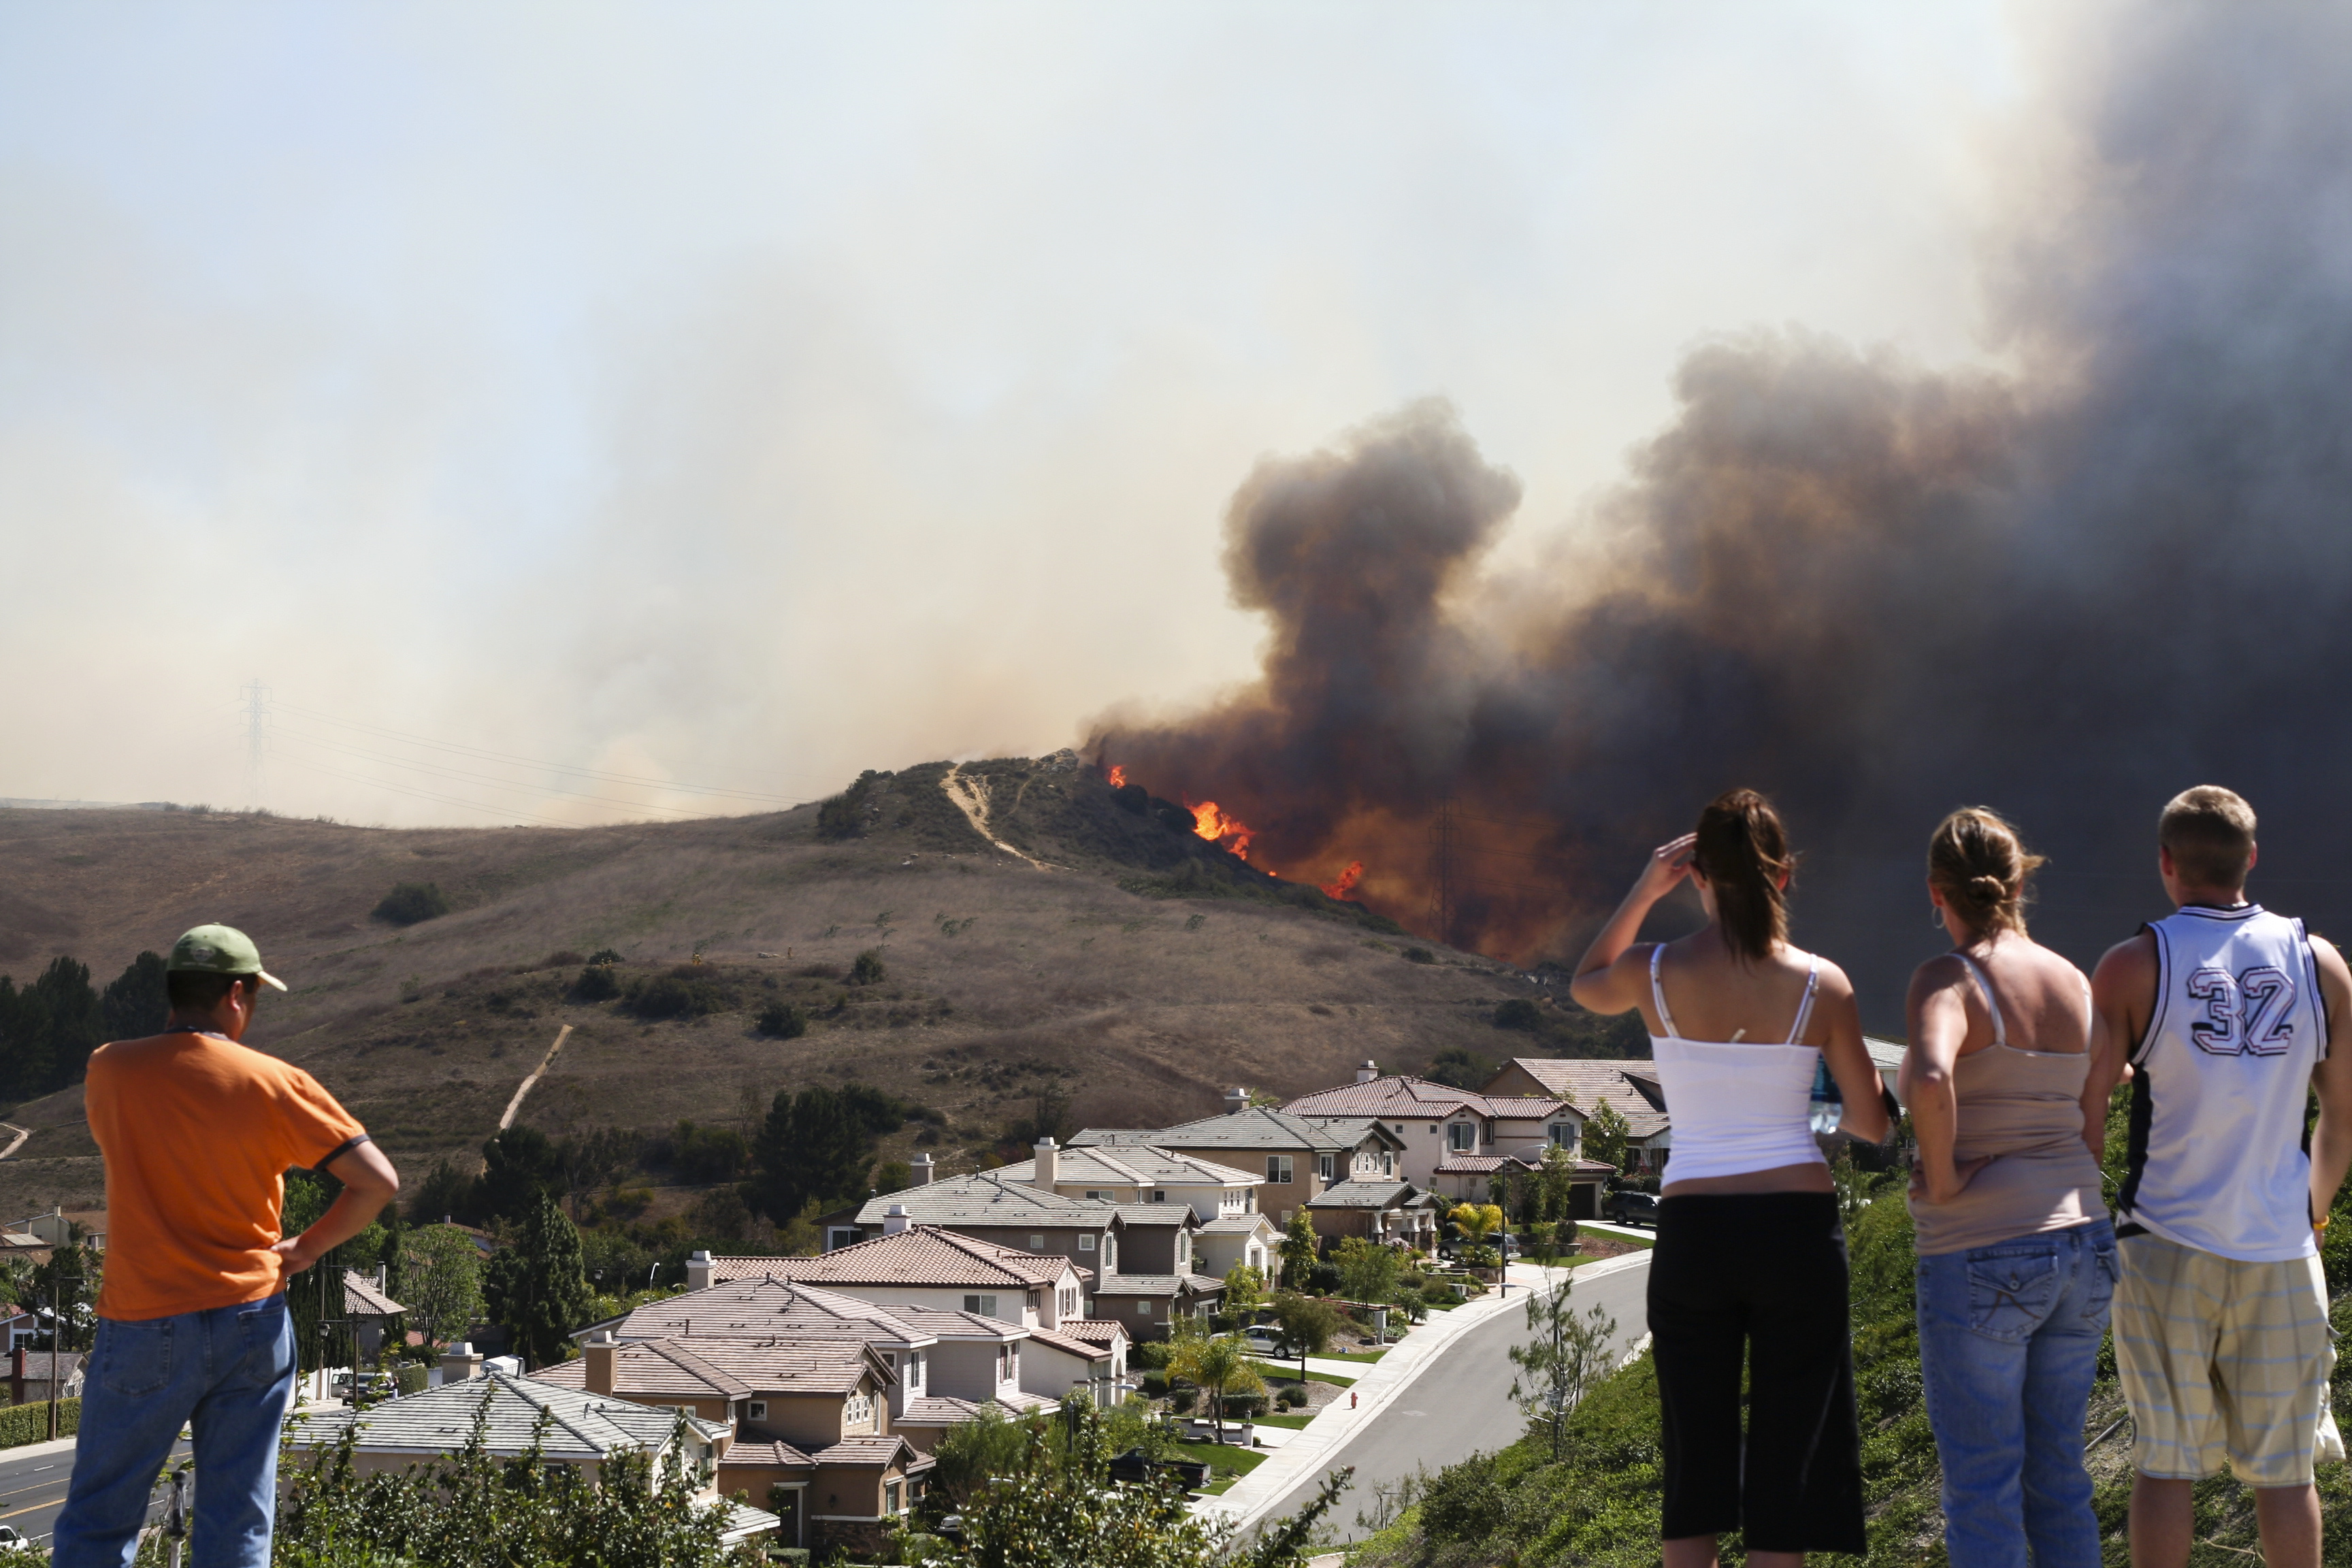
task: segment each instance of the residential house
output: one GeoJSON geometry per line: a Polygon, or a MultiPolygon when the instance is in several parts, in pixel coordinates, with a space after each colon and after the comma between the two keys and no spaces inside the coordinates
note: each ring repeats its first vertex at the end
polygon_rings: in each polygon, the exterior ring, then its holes
{"type": "MultiPolygon", "coordinates": [[[[1016,1324],[1051,1329],[1065,1317],[1081,1317],[1091,1276],[1061,1253],[1022,1247],[930,1224],[912,1225],[905,1215],[887,1215],[886,1234],[811,1258],[696,1257],[688,1263],[689,1289],[730,1279],[768,1277],[799,1282],[877,1303],[969,1311],[1016,1324]]],[[[1174,1212],[1189,1220],[1189,1209],[1174,1212]]]]}
{"type": "Polygon", "coordinates": [[[1339,1184],[1309,1201],[1306,1209],[1325,1248],[1347,1237],[1360,1237],[1378,1242],[1395,1242],[1421,1250],[1434,1250],[1441,1222],[1441,1200],[1408,1183],[1351,1182],[1339,1184]]]}
{"type": "Polygon", "coordinates": [[[0,1304],[0,1328],[5,1331],[5,1349],[12,1350],[20,1345],[28,1345],[46,1331],[41,1314],[28,1308],[0,1304]]]}
{"type": "Polygon", "coordinates": [[[1517,1058],[1509,1059],[1484,1087],[1481,1092],[1491,1098],[1549,1096],[1567,1101],[1588,1118],[1602,1105],[1607,1105],[1626,1121],[1629,1129],[1627,1167],[1628,1173],[1656,1173],[1664,1169],[1671,1145],[1671,1128],[1663,1089],[1649,1058],[1517,1058]]]}
{"type": "Polygon", "coordinates": [[[1255,1194],[1255,1205],[1280,1227],[1287,1225],[1293,1212],[1332,1184],[1350,1179],[1394,1175],[1404,1145],[1402,1137],[1368,1118],[1312,1120],[1265,1108],[1248,1107],[1245,1090],[1229,1091],[1227,1113],[1159,1130],[1087,1129],[1072,1137],[1070,1148],[1107,1148],[1117,1156],[1129,1147],[1141,1146],[1197,1156],[1216,1163],[1264,1173],[1255,1194]]]}
{"type": "MultiPolygon", "coordinates": [[[[1435,1169],[1432,1190],[1449,1205],[1466,1201],[1483,1204],[1492,1201],[1497,1181],[1508,1185],[1534,1180],[1544,1171],[1545,1160],[1520,1155],[1484,1154],[1451,1154],[1435,1169]]],[[[1568,1218],[1578,1219],[1600,1217],[1601,1194],[1607,1182],[1618,1174],[1617,1168],[1603,1162],[1577,1159],[1570,1163],[1568,1218]]]]}
{"type": "Polygon", "coordinates": [[[1066,1196],[1045,1184],[1008,1180],[993,1171],[908,1187],[867,1200],[861,1207],[827,1217],[822,1226],[828,1252],[854,1246],[911,1225],[947,1229],[983,1241],[1034,1254],[1059,1254],[1085,1271],[1112,1271],[1118,1268],[1119,1226],[1116,1204],[1066,1196]]]}
{"type": "Polygon", "coordinates": [[[1558,1096],[1492,1096],[1405,1075],[1383,1076],[1368,1061],[1357,1071],[1355,1082],[1294,1099],[1284,1109],[1294,1115],[1318,1120],[1370,1119],[1403,1140],[1394,1177],[1425,1188],[1433,1184],[1438,1167],[1454,1155],[1509,1155],[1531,1162],[1555,1145],[1578,1154],[1585,1116],[1573,1104],[1558,1096]]]}
{"type": "Polygon", "coordinates": [[[1248,1264],[1270,1285],[1277,1281],[1281,1272],[1280,1233],[1266,1215],[1255,1212],[1222,1217],[1203,1224],[1192,1238],[1195,1271],[1222,1279],[1237,1264],[1248,1264]]]}
{"type": "Polygon", "coordinates": [[[383,1272],[381,1268],[373,1275],[347,1268],[344,1272],[344,1316],[352,1333],[362,1362],[373,1363],[388,1338],[398,1343],[403,1334],[402,1320],[406,1309],[383,1292],[383,1272]]]}
{"type": "Polygon", "coordinates": [[[887,1524],[919,1499],[931,1461],[891,1428],[891,1386],[900,1381],[870,1342],[856,1336],[792,1334],[765,1339],[688,1336],[622,1342],[607,1331],[590,1338],[581,1358],[541,1373],[541,1381],[676,1410],[731,1427],[735,1439],[717,1463],[719,1492],[767,1500],[782,1522],[778,1536],[789,1544],[866,1552],[878,1544],[887,1524]]]}
{"type": "Polygon", "coordinates": [[[81,1353],[33,1351],[19,1343],[10,1351],[8,1381],[10,1402],[15,1405],[80,1396],[84,1388],[86,1357],[81,1353]]]}
{"type": "Polygon", "coordinates": [[[725,1511],[726,1537],[730,1542],[773,1531],[779,1521],[774,1514],[723,1500],[719,1489],[719,1469],[733,1440],[732,1429],[723,1424],[530,1377],[491,1373],[378,1403],[363,1410],[325,1410],[295,1416],[286,1440],[297,1448],[331,1449],[352,1432],[354,1469],[362,1476],[401,1469],[437,1459],[465,1446],[480,1420],[488,1453],[496,1458],[520,1457],[536,1447],[546,1461],[578,1467],[594,1479],[618,1453],[639,1451],[654,1458],[653,1480],[674,1456],[692,1482],[700,1503],[725,1511]]]}
{"type": "MultiPolygon", "coordinates": [[[[999,1180],[1049,1186],[1062,1195],[1121,1205],[1188,1204],[1203,1224],[1257,1211],[1256,1192],[1265,1176],[1178,1151],[1137,1144],[1056,1147],[1049,1138],[1036,1146],[1034,1159],[998,1168],[988,1174],[999,1180]],[[1044,1183],[1037,1178],[1041,1168],[1049,1173],[1044,1183]]],[[[924,1184],[923,1160],[917,1163],[917,1184],[924,1184]]]]}

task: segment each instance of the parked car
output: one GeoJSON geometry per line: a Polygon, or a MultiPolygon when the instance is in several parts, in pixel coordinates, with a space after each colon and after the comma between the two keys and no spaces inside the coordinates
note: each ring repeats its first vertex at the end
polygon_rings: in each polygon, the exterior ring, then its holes
{"type": "Polygon", "coordinates": [[[1273,1357],[1281,1352],[1284,1342],[1277,1331],[1265,1326],[1252,1326],[1243,1331],[1243,1339],[1254,1352],[1273,1357]]]}
{"type": "Polygon", "coordinates": [[[1657,1226],[1659,1197],[1647,1193],[1631,1189],[1622,1189],[1609,1194],[1603,1205],[1606,1216],[1621,1225],[1657,1226]]]}

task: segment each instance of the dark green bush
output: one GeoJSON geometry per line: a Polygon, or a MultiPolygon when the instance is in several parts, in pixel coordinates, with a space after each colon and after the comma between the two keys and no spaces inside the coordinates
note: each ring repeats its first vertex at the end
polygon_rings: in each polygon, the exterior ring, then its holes
{"type": "Polygon", "coordinates": [[[572,998],[580,1002],[593,1004],[610,1000],[619,995],[622,988],[610,965],[598,963],[584,967],[572,988],[572,998]]]}
{"type": "Polygon", "coordinates": [[[1167,1342],[1162,1341],[1149,1341],[1136,1345],[1132,1351],[1129,1359],[1134,1365],[1154,1370],[1164,1369],[1171,1360],[1171,1351],[1167,1342]]]}
{"type": "Polygon", "coordinates": [[[1120,786],[1113,792],[1114,802],[1123,810],[1137,816],[1147,815],[1151,798],[1148,790],[1142,784],[1130,783],[1120,786]]]}
{"type": "Polygon", "coordinates": [[[1174,1413],[1181,1415],[1189,1414],[1193,1410],[1197,1397],[1196,1391],[1189,1386],[1182,1386],[1175,1389],[1170,1396],[1171,1408],[1174,1413]]]}
{"type": "Polygon", "coordinates": [[[589,956],[586,962],[594,965],[615,964],[622,962],[622,955],[615,950],[607,947],[599,949],[589,956]]]}
{"type": "Polygon", "coordinates": [[[854,985],[866,986],[879,984],[887,977],[887,972],[879,948],[865,950],[857,955],[850,970],[848,983],[854,985]]]}
{"type": "Polygon", "coordinates": [[[1492,1016],[1492,1022],[1498,1028],[1521,1031],[1536,1031],[1543,1023],[1542,1009],[1535,1001],[1526,998],[1511,998],[1499,1003],[1492,1016]]]}
{"type": "Polygon", "coordinates": [[[859,836],[864,832],[869,816],[868,807],[874,786],[874,773],[864,773],[847,790],[821,802],[815,833],[819,840],[838,841],[859,836]]]}
{"type": "Polygon", "coordinates": [[[760,1016],[757,1026],[760,1033],[774,1037],[785,1039],[800,1037],[807,1033],[808,1020],[805,1011],[795,1004],[773,1001],[765,1006],[760,1016]]]}
{"type": "MultiPolygon", "coordinates": [[[[49,1411],[46,1401],[0,1408],[0,1449],[48,1440],[49,1411]]],[[[81,1402],[80,1398],[68,1398],[61,1402],[58,1412],[59,1435],[71,1436],[78,1432],[81,1402]]]]}
{"type": "Polygon", "coordinates": [[[373,910],[373,917],[395,925],[407,926],[450,913],[452,904],[434,882],[407,882],[395,885],[373,910]]]}
{"type": "Polygon", "coordinates": [[[647,1019],[688,1018],[722,1011],[725,1000],[709,981],[683,979],[672,973],[640,983],[630,988],[627,1005],[637,1016],[647,1019]]]}
{"type": "Polygon", "coordinates": [[[1434,954],[1427,947],[1412,946],[1404,949],[1402,957],[1408,962],[1422,964],[1430,964],[1436,962],[1434,954]]]}

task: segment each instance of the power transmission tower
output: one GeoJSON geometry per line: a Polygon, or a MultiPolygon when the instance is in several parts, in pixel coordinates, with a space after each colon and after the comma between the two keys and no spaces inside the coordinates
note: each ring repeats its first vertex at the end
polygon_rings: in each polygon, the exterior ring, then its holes
{"type": "Polygon", "coordinates": [[[1434,889],[1430,916],[1438,941],[1448,946],[1455,946],[1456,897],[1454,858],[1456,831],[1452,796],[1448,795],[1441,802],[1436,818],[1429,831],[1433,847],[1434,889]]]}
{"type": "Polygon", "coordinates": [[[247,799],[249,805],[257,806],[263,804],[265,735],[271,691],[257,679],[239,689],[245,700],[244,711],[247,719],[248,748],[247,799]]]}

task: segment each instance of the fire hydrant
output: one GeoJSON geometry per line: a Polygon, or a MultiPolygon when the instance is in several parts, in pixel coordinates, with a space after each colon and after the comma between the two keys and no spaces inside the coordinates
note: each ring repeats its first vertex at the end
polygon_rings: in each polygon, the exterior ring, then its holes
{"type": "Polygon", "coordinates": [[[1350,1405],[1350,1408],[1353,1409],[1357,1407],[1357,1395],[1352,1390],[1349,1395],[1350,1405]]]}

